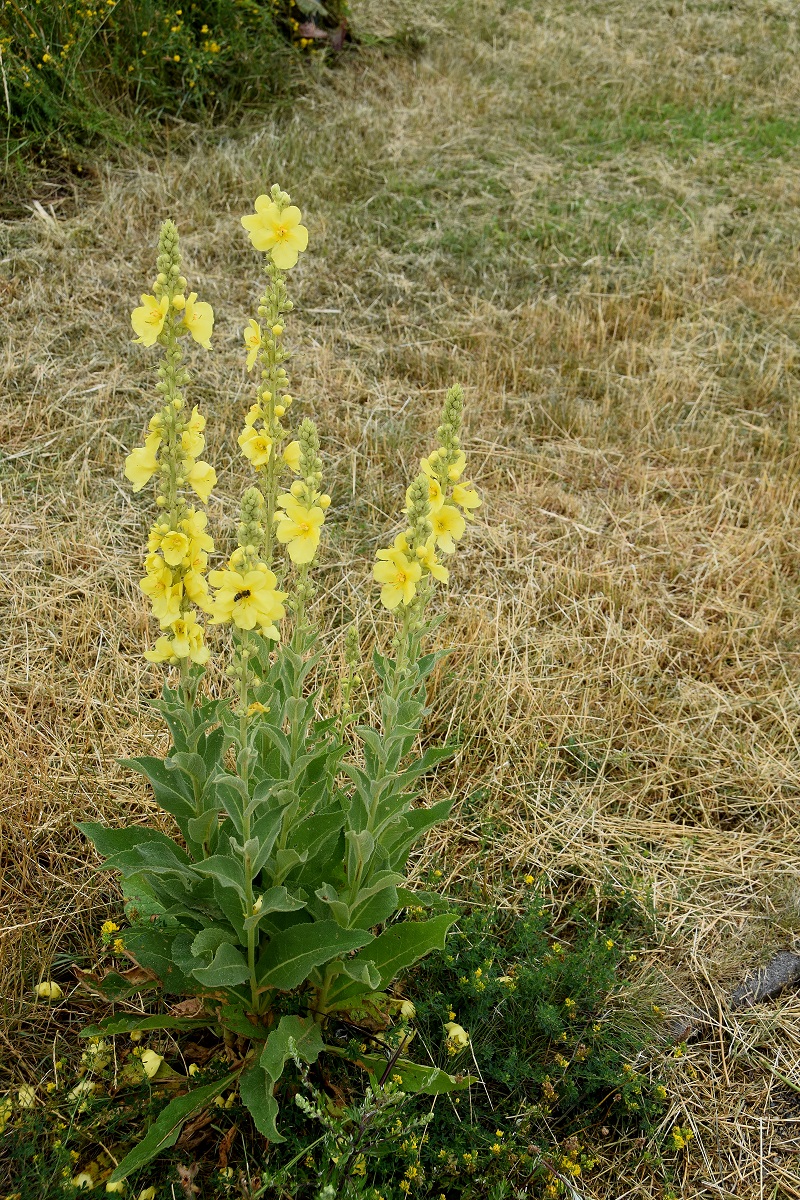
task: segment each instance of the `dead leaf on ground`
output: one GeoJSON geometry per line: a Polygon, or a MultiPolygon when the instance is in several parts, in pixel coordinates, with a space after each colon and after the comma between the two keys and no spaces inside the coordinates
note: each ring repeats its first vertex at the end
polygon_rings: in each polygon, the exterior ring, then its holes
{"type": "Polygon", "coordinates": [[[228,1130],[222,1139],[219,1147],[218,1166],[220,1170],[225,1169],[228,1164],[228,1156],[235,1136],[239,1128],[234,1124],[228,1130]]]}

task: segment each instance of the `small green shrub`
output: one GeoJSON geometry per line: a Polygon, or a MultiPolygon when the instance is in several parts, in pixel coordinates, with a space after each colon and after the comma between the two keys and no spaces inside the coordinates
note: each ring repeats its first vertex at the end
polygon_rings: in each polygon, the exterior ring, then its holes
{"type": "Polygon", "coordinates": [[[124,142],[147,130],[145,119],[170,115],[195,119],[286,91],[294,51],[309,51],[324,44],[323,31],[339,25],[346,11],[346,0],[328,0],[324,6],[316,0],[139,0],[3,0],[0,9],[0,51],[2,55],[2,88],[0,104],[6,115],[8,151],[42,151],[58,147],[124,142]],[[320,37],[304,37],[309,20],[320,37]]]}

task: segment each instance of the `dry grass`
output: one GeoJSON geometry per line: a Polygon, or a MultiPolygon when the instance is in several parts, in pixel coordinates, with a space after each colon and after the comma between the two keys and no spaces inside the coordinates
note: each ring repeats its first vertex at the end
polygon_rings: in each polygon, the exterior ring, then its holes
{"type": "MultiPolygon", "coordinates": [[[[231,451],[248,395],[238,337],[255,295],[257,276],[237,219],[266,180],[280,179],[308,211],[313,247],[296,276],[295,386],[322,426],[336,507],[322,579],[334,669],[344,623],[357,616],[367,643],[376,618],[366,583],[375,540],[385,533],[448,382],[459,378],[468,392],[471,471],[487,497],[477,532],[456,568],[445,631],[457,651],[438,681],[436,732],[457,733],[464,747],[454,772],[438,782],[461,798],[455,821],[430,846],[454,874],[545,871],[556,902],[603,876],[651,891],[661,936],[651,960],[712,1022],[677,1070],[670,1116],[697,1133],[683,1172],[685,1196],[798,1197],[800,1003],[796,995],[733,1019],[723,999],[745,972],[800,930],[798,493],[797,412],[800,191],[797,28],[789,1],[555,3],[517,7],[494,0],[427,6],[366,0],[356,8],[368,28],[422,28],[427,42],[417,56],[368,50],[312,84],[306,99],[258,126],[189,141],[173,156],[103,173],[93,194],[5,226],[3,259],[2,542],[2,736],[3,975],[10,1011],[2,1057],[8,1072],[25,1072],[19,1030],[43,1033],[22,998],[57,953],[83,955],[115,899],[72,826],[76,817],[151,819],[144,791],[114,763],[153,735],[138,703],[157,683],[141,661],[148,620],[135,580],[146,516],[121,482],[120,465],[151,406],[149,360],[127,341],[128,310],[150,273],[158,220],[172,214],[181,229],[192,277],[219,315],[215,354],[202,362],[195,394],[211,417],[210,448],[221,478],[213,519],[229,526],[244,472],[231,451]]],[[[611,1147],[586,1196],[660,1196],[635,1147],[611,1147]]]]}

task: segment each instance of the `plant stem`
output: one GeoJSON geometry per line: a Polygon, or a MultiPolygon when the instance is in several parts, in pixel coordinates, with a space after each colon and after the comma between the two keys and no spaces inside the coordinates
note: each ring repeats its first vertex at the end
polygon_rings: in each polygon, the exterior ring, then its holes
{"type": "MultiPolygon", "coordinates": [[[[247,631],[242,631],[240,637],[240,656],[241,670],[239,732],[240,751],[239,760],[239,773],[248,797],[244,804],[243,815],[243,834],[244,855],[243,868],[245,885],[246,907],[245,918],[253,915],[254,899],[253,888],[252,859],[248,848],[251,836],[251,812],[249,794],[250,753],[248,743],[248,697],[249,671],[249,635],[247,631]]],[[[258,1012],[258,990],[255,967],[255,955],[257,936],[257,929],[253,927],[247,929],[247,955],[252,999],[254,1011],[258,1012]]]]}

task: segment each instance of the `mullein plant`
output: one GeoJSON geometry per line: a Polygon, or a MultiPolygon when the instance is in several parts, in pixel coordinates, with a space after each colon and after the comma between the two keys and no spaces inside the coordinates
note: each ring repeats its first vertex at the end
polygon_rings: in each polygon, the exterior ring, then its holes
{"type": "MultiPolygon", "coordinates": [[[[388,992],[397,974],[434,948],[441,948],[453,916],[400,920],[421,898],[405,886],[405,867],[412,845],[450,812],[451,800],[414,808],[416,781],[453,752],[451,746],[415,752],[426,707],[426,681],[440,655],[422,652],[433,592],[449,578],[446,564],[480,500],[472,484],[461,481],[466,459],[458,441],[464,398],[458,386],[447,393],[437,441],[406,494],[405,527],[377,556],[374,572],[383,606],[397,618],[390,653],[372,655],[380,686],[380,723],[360,725],[352,703],[358,676],[357,635],[350,633],[340,709],[328,712],[312,681],[326,641],[312,620],[313,570],[328,507],[317,429],[307,418],[291,431],[285,324],[292,309],[285,278],[308,244],[300,210],[275,186],[241,222],[264,261],[265,286],[256,314],[244,330],[247,369],[258,368],[256,391],[237,442],[256,475],[241,500],[236,546],[223,566],[207,571],[214,547],[203,508],[217,477],[203,458],[205,420],[184,396],[191,377],[182,364],[184,334],[208,350],[214,321],[211,308],[186,289],[175,226],[162,225],[155,285],[131,316],[138,343],[162,349],[156,389],[161,407],[149,424],[144,443],[127,457],[125,471],[136,492],[153,482],[157,515],[151,530],[141,587],[161,628],[146,658],[176,671],[156,703],[173,739],[167,754],[126,760],[150,782],[158,805],[175,819],[176,836],[140,826],[113,830],[92,822],[80,825],[110,869],[120,873],[132,923],[123,935],[125,952],[164,994],[192,999],[192,1015],[115,1016],[84,1031],[91,1037],[135,1030],[209,1027],[246,1048],[228,1075],[171,1100],[143,1140],[116,1168],[111,1181],[120,1181],[176,1140],[183,1121],[235,1085],[263,1134],[278,1143],[279,1085],[286,1063],[313,1064],[323,1053],[355,1058],[376,1089],[391,1076],[394,1087],[434,1094],[468,1085],[469,1079],[406,1060],[407,1034],[397,1025],[397,1004],[388,992]],[[201,686],[208,658],[206,626],[227,627],[229,695],[211,698],[201,686]],[[331,1035],[344,1021],[356,1034],[352,1053],[331,1035]]],[[[115,1000],[142,989],[114,969],[99,986],[115,1000]]]]}

